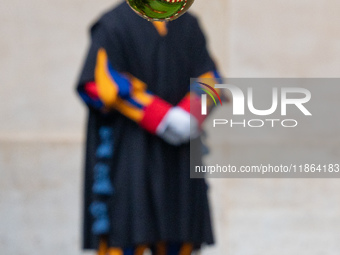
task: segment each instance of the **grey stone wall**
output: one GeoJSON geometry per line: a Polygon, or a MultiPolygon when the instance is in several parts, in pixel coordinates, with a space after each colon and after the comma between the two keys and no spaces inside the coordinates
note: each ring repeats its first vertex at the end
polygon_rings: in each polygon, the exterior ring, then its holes
{"type": "MultiPolygon", "coordinates": [[[[74,93],[74,85],[88,44],[87,28],[89,23],[108,7],[118,1],[108,0],[97,1],[63,0],[54,1],[32,0],[4,0],[0,9],[0,206],[0,240],[1,254],[27,255],[32,254],[70,255],[81,254],[80,243],[81,168],[84,132],[85,110],[74,93]]],[[[230,77],[338,77],[340,70],[340,3],[335,0],[324,1],[236,0],[197,0],[191,10],[199,15],[209,40],[209,46],[224,75],[230,77]]],[[[210,255],[230,254],[234,255],[253,254],[300,255],[339,254],[340,219],[339,180],[293,180],[253,179],[223,180],[209,180],[218,243],[215,247],[204,250],[203,254],[210,255]]],[[[236,157],[246,149],[233,138],[228,149],[231,157],[236,157]]]]}

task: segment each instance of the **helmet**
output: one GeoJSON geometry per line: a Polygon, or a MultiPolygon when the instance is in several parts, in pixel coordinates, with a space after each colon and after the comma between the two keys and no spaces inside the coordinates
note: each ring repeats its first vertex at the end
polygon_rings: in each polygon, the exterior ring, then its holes
{"type": "Polygon", "coordinates": [[[150,21],[170,21],[175,19],[179,17],[185,13],[189,8],[193,4],[194,0],[126,0],[129,5],[137,14],[150,21]]]}

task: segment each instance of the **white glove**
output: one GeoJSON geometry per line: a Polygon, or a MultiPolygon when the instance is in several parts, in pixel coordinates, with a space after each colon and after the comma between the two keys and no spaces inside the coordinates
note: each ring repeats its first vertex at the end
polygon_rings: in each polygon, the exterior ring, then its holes
{"type": "Polygon", "coordinates": [[[168,143],[177,146],[187,142],[191,139],[198,137],[200,132],[199,131],[198,122],[191,114],[179,107],[172,107],[164,117],[162,121],[157,128],[156,133],[168,143]]]}

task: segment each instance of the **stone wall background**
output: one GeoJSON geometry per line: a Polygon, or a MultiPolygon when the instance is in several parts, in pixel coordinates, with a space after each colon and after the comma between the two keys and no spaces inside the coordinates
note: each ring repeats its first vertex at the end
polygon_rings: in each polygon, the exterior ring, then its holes
{"type": "MultiPolygon", "coordinates": [[[[0,227],[0,242],[1,254],[27,255],[32,254],[84,254],[80,249],[80,215],[82,174],[81,169],[85,111],[74,92],[74,86],[87,46],[87,27],[102,11],[119,1],[43,0],[4,0],[0,9],[0,227]]],[[[199,15],[208,38],[210,48],[218,63],[223,74],[229,77],[338,77],[340,68],[340,3],[335,0],[322,1],[310,0],[254,0],[197,0],[191,10],[199,15]]],[[[298,255],[338,254],[340,249],[340,215],[339,181],[335,179],[326,180],[262,179],[209,180],[218,243],[215,247],[204,250],[203,255],[283,254],[298,255]]],[[[235,137],[229,144],[230,157],[236,157],[246,149],[235,137]]]]}

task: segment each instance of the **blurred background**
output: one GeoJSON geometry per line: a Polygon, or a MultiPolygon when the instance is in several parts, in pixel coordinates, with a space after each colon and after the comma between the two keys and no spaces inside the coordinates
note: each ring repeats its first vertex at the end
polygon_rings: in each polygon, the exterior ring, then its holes
{"type": "MultiPolygon", "coordinates": [[[[0,9],[0,217],[0,254],[26,255],[31,254],[69,255],[92,254],[81,252],[80,247],[82,180],[82,162],[84,135],[85,109],[76,95],[74,88],[88,44],[88,27],[100,14],[120,1],[116,0],[49,0],[3,0],[0,9]]],[[[224,77],[340,77],[340,2],[336,0],[319,1],[315,0],[196,0],[191,11],[198,15],[209,40],[209,47],[224,77]]],[[[263,255],[340,254],[340,181],[335,179],[219,179],[209,181],[217,240],[217,246],[203,250],[203,255],[230,254],[234,255],[259,254],[263,255]]],[[[237,143],[237,139],[231,139],[229,146],[230,157],[235,157],[248,148],[237,143]]],[[[270,143],[264,139],[261,143],[270,143]]]]}

